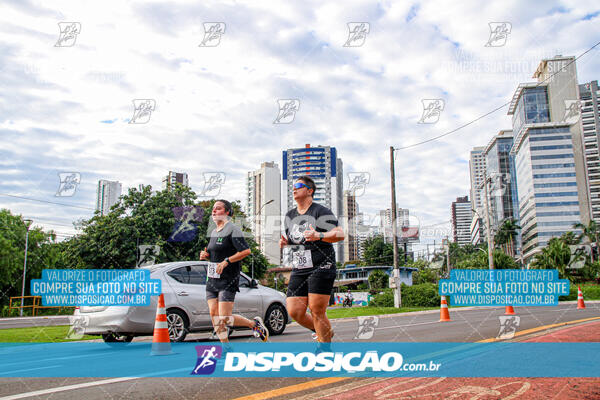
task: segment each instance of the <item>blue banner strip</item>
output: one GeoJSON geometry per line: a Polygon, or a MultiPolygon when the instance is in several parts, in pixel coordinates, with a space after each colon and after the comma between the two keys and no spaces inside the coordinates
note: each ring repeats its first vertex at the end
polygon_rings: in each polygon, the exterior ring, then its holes
{"type": "Polygon", "coordinates": [[[223,353],[223,348],[219,342],[172,343],[170,355],[152,355],[152,343],[108,344],[103,343],[71,342],[27,344],[0,343],[0,377],[191,377],[451,377],[600,377],[600,343],[357,343],[333,343],[330,349],[317,350],[317,343],[233,343],[230,351],[223,353]]]}

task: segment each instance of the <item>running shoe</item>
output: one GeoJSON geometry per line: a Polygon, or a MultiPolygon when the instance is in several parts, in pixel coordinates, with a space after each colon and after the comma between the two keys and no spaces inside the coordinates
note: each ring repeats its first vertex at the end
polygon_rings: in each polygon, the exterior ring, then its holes
{"type": "MultiPolygon", "coordinates": [[[[318,340],[318,336],[316,332],[312,331],[314,332],[311,335],[312,339],[314,340],[318,340]]],[[[333,339],[335,333],[332,329],[331,334],[331,339],[333,339]]]]}
{"type": "Polygon", "coordinates": [[[268,341],[269,336],[269,332],[265,325],[261,317],[255,317],[254,320],[255,325],[253,328],[253,333],[255,337],[259,338],[264,342],[268,341]]]}

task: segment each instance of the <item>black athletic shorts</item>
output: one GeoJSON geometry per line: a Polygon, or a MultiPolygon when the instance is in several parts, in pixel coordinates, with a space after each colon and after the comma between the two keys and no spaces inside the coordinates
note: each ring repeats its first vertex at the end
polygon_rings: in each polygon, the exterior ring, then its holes
{"type": "Polygon", "coordinates": [[[336,270],[317,268],[310,273],[298,274],[292,271],[289,282],[287,293],[287,297],[307,297],[308,293],[328,295],[331,295],[334,282],[336,278],[336,270]]]}
{"type": "Polygon", "coordinates": [[[234,302],[235,300],[236,292],[231,291],[227,290],[214,291],[206,289],[206,298],[207,300],[214,299],[218,299],[219,302],[234,302]]]}

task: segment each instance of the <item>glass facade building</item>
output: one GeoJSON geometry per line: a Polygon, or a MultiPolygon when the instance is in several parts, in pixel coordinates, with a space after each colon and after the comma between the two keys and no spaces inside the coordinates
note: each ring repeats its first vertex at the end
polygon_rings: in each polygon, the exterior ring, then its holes
{"type": "Polygon", "coordinates": [[[589,204],[587,200],[587,187],[582,152],[581,130],[579,124],[565,119],[569,101],[578,98],[576,70],[573,57],[557,56],[551,59],[542,60],[534,75],[539,82],[519,84],[510,105],[508,114],[512,116],[514,141],[510,152],[514,159],[514,169],[518,186],[516,210],[521,228],[522,256],[525,263],[529,263],[534,255],[547,245],[551,238],[560,236],[569,231],[580,233],[572,225],[581,222],[586,223],[589,216],[589,204]]]}
{"type": "MultiPolygon", "coordinates": [[[[513,136],[511,130],[501,130],[490,142],[485,148],[484,153],[486,157],[486,171],[487,175],[491,180],[488,187],[490,216],[490,222],[492,227],[492,231],[496,232],[505,220],[513,219],[518,222],[519,218],[517,187],[517,180],[515,162],[515,157],[510,153],[513,143],[513,136]]],[[[518,252],[519,246],[514,249],[518,252]]],[[[519,242],[520,234],[516,241],[519,242]]]]}

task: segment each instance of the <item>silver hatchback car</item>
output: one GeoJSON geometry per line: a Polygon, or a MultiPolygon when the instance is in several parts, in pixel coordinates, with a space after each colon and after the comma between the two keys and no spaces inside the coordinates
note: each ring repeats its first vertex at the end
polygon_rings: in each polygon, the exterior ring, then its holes
{"type": "MultiPolygon", "coordinates": [[[[162,283],[162,291],[164,295],[169,333],[171,341],[183,341],[188,333],[213,330],[205,293],[207,261],[186,261],[152,265],[143,268],[150,270],[152,279],[160,279],[162,283]]],[[[130,342],[134,336],[152,335],[156,316],[157,296],[153,296],[149,306],[131,306],[81,307],[75,310],[76,319],[87,334],[102,335],[105,342],[130,342]]],[[[233,312],[251,319],[257,316],[262,317],[271,335],[283,334],[287,323],[291,322],[284,305],[286,298],[284,294],[270,288],[260,285],[254,280],[242,273],[240,277],[239,286],[240,292],[236,295],[233,312]]]]}

